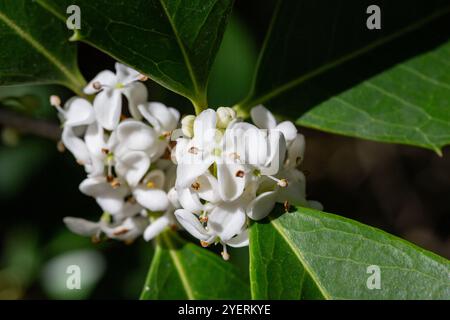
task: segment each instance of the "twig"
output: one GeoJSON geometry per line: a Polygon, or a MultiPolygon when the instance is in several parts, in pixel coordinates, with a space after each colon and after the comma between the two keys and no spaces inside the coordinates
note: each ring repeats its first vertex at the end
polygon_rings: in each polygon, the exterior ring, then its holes
{"type": "Polygon", "coordinates": [[[52,140],[57,141],[61,138],[61,129],[57,123],[51,121],[39,119],[35,119],[30,117],[24,116],[16,112],[9,110],[0,107],[0,125],[13,128],[19,131],[19,132],[31,134],[52,140]]]}

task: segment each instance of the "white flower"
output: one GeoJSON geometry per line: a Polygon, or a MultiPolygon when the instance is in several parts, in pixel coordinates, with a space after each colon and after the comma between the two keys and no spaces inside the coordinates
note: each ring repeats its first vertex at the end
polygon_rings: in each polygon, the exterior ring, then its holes
{"type": "Polygon", "coordinates": [[[84,236],[88,236],[92,237],[98,241],[102,233],[111,239],[115,239],[127,242],[132,242],[143,233],[148,224],[148,220],[141,216],[126,218],[126,219],[118,223],[110,223],[101,218],[98,222],[89,221],[84,219],[72,217],[65,217],[63,221],[70,230],[75,233],[84,236]]]}
{"type": "Polygon", "coordinates": [[[94,108],[97,120],[106,130],[112,130],[116,128],[120,120],[122,112],[122,94],[127,98],[130,112],[133,117],[137,119],[142,118],[136,107],[147,100],[148,93],[145,85],[138,81],[143,77],[140,73],[120,63],[115,63],[116,73],[106,70],[101,72],[85,87],[84,92],[87,94],[93,94],[99,92],[96,96],[94,102],[94,108]]]}
{"type": "Polygon", "coordinates": [[[63,109],[60,105],[60,100],[57,96],[52,96],[51,101],[54,107],[58,110],[59,116],[63,125],[62,141],[65,146],[74,156],[79,164],[87,164],[91,162],[91,159],[89,151],[82,138],[87,126],[95,122],[94,110],[91,104],[87,100],[77,97],[70,98],[65,104],[63,109]]]}

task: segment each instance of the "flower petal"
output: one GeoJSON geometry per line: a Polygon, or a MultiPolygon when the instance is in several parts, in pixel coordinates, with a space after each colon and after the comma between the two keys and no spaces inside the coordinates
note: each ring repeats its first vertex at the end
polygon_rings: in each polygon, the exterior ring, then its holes
{"type": "Polygon", "coordinates": [[[149,126],[140,121],[129,119],[120,123],[117,129],[117,138],[120,143],[125,145],[127,149],[141,151],[146,151],[155,147],[155,143],[157,138],[154,130],[149,126]]]}
{"type": "Polygon", "coordinates": [[[208,228],[213,231],[219,236],[222,241],[226,242],[240,232],[245,225],[246,221],[246,216],[243,209],[239,206],[235,204],[223,204],[214,208],[208,216],[208,228]]]}
{"type": "Polygon", "coordinates": [[[77,161],[84,165],[85,164],[89,164],[91,161],[89,151],[84,141],[76,135],[72,127],[68,126],[63,128],[62,137],[62,141],[65,147],[73,154],[77,161]]]}
{"type": "Polygon", "coordinates": [[[137,71],[125,65],[118,62],[116,62],[115,66],[117,83],[128,84],[134,81],[138,80],[138,79],[141,74],[137,71]]]}
{"type": "Polygon", "coordinates": [[[272,129],[276,127],[276,120],[272,113],[262,105],[260,105],[251,109],[251,118],[253,123],[258,127],[262,129],[272,129]]]}
{"type": "Polygon", "coordinates": [[[184,188],[179,190],[178,191],[178,199],[180,203],[181,207],[191,212],[196,214],[200,214],[204,208],[203,204],[200,201],[199,195],[198,194],[191,191],[190,188],[184,188]]]}
{"type": "Polygon", "coordinates": [[[277,194],[276,191],[269,191],[261,194],[256,197],[248,206],[246,212],[248,217],[253,220],[260,220],[264,218],[272,211],[274,207],[276,202],[276,198],[277,194]]]}
{"type": "Polygon", "coordinates": [[[232,247],[238,248],[248,246],[249,244],[249,239],[248,230],[246,229],[236,236],[230,239],[226,242],[226,244],[232,247]]]}
{"type": "Polygon", "coordinates": [[[295,139],[297,135],[297,129],[294,124],[290,121],[283,121],[276,126],[276,129],[281,131],[283,134],[287,143],[289,143],[295,139]]]}
{"type": "Polygon", "coordinates": [[[177,209],[174,214],[181,226],[193,236],[199,240],[206,241],[210,239],[210,235],[201,224],[196,216],[187,210],[183,209],[177,209]]]}
{"type": "Polygon", "coordinates": [[[146,153],[141,151],[131,151],[120,156],[117,156],[115,168],[118,175],[124,178],[131,187],[135,187],[143,177],[147,171],[150,167],[150,160],[146,153]]]}
{"type": "Polygon", "coordinates": [[[84,93],[90,95],[95,93],[99,91],[101,89],[95,89],[93,85],[93,84],[97,82],[101,84],[101,85],[114,86],[114,85],[116,81],[116,76],[112,71],[108,70],[104,70],[99,73],[94,79],[90,81],[86,87],[83,89],[84,93]]]}
{"type": "Polygon", "coordinates": [[[236,199],[242,195],[245,186],[246,178],[246,174],[244,166],[240,164],[230,163],[218,163],[217,166],[217,176],[218,181],[219,193],[221,197],[224,201],[232,201],[236,199]]]}
{"type": "Polygon", "coordinates": [[[64,119],[65,117],[64,126],[74,126],[87,125],[93,123],[95,120],[95,116],[93,107],[90,102],[85,99],[77,97],[73,97],[67,101],[64,108],[65,110],[64,119]]]}
{"type": "Polygon", "coordinates": [[[154,238],[162,232],[169,226],[171,222],[169,217],[167,215],[163,215],[154,221],[145,229],[144,234],[143,236],[146,241],[149,241],[154,238]]]}
{"type": "Polygon", "coordinates": [[[65,217],[63,220],[68,229],[74,233],[75,233],[82,236],[92,236],[97,234],[100,229],[100,226],[98,222],[94,222],[79,218],[71,217],[65,217]]]}
{"type": "Polygon", "coordinates": [[[167,195],[163,190],[157,189],[150,189],[143,186],[138,186],[133,190],[133,194],[137,202],[144,207],[153,212],[159,212],[166,211],[169,206],[169,201],[167,195]]]}
{"type": "Polygon", "coordinates": [[[215,134],[216,128],[216,112],[211,109],[206,109],[199,114],[194,121],[193,129],[195,138],[200,139],[206,143],[212,140],[215,134]]]}
{"type": "Polygon", "coordinates": [[[105,157],[103,150],[107,149],[104,137],[104,130],[96,121],[88,126],[84,137],[87,148],[92,155],[98,158],[104,159],[105,157]]]}
{"type": "Polygon", "coordinates": [[[177,126],[180,115],[176,109],[166,107],[164,104],[157,102],[149,102],[138,106],[139,110],[147,121],[159,132],[161,133],[164,131],[170,131],[174,130],[177,126]]]}
{"type": "Polygon", "coordinates": [[[127,98],[128,102],[128,105],[130,113],[134,118],[139,120],[142,119],[142,116],[138,109],[138,105],[146,102],[148,97],[148,93],[147,88],[143,83],[139,82],[133,82],[124,88],[122,92],[127,98]]]}
{"type": "Polygon", "coordinates": [[[122,97],[120,91],[106,88],[96,95],[94,102],[94,107],[95,113],[97,120],[105,129],[110,130],[114,130],[117,126],[119,122],[122,109],[122,97]]]}

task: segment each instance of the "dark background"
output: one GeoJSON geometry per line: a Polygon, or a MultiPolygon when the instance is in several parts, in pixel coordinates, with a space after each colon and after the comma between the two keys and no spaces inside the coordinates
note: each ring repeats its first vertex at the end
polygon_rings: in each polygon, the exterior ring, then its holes
{"type": "MultiPolygon", "coordinates": [[[[58,153],[55,141],[19,133],[9,128],[2,127],[2,141],[0,152],[0,299],[69,298],[138,298],[151,259],[152,245],[141,240],[129,246],[113,241],[97,245],[91,244],[90,240],[72,234],[65,229],[61,219],[66,215],[97,219],[101,212],[95,201],[79,192],[78,185],[84,178],[84,173],[69,153],[58,153]],[[62,281],[52,276],[52,261],[81,251],[104,261],[105,268],[93,272],[99,277],[80,292],[69,292],[48,287],[48,281],[62,281]]],[[[342,215],[384,230],[448,258],[450,257],[450,150],[446,147],[441,158],[431,151],[411,147],[371,142],[300,128],[307,141],[306,157],[302,167],[307,176],[307,194],[310,199],[316,199],[323,203],[325,211],[342,215]]],[[[248,90],[258,50],[263,39],[272,11],[272,1],[238,1],[210,80],[210,106],[230,105],[242,98],[248,90]]],[[[48,94],[56,93],[68,98],[71,94],[58,87],[41,86],[33,88],[0,88],[0,103],[6,105],[6,98],[22,96],[26,93],[31,97],[19,107],[20,111],[32,117],[56,123],[56,114],[47,103],[48,94]]],[[[79,65],[87,80],[105,68],[113,69],[114,60],[81,43],[79,55],[79,65]]],[[[148,81],[150,100],[160,100],[187,113],[192,111],[189,102],[148,81]]],[[[428,28],[430,42],[413,46],[420,50],[427,48],[449,36],[438,22],[428,28]]],[[[246,248],[232,252],[232,262],[246,269],[246,248]]]]}

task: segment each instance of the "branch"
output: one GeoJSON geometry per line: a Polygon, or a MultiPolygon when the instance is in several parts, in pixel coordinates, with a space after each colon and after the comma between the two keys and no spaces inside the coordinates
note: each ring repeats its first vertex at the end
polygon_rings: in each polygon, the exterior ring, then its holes
{"type": "Polygon", "coordinates": [[[51,121],[39,119],[35,119],[30,117],[24,116],[18,113],[4,108],[0,108],[0,125],[13,128],[23,133],[31,134],[52,140],[56,141],[60,140],[61,136],[61,129],[57,123],[51,121]]]}

